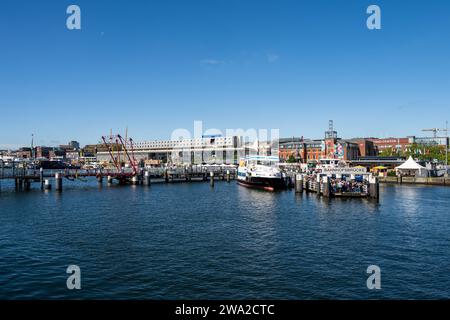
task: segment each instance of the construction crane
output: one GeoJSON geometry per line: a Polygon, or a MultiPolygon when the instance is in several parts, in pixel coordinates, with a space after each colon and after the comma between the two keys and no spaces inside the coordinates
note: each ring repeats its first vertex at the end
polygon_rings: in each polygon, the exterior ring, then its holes
{"type": "Polygon", "coordinates": [[[446,138],[445,163],[447,169],[448,167],[448,151],[449,147],[448,136],[448,121],[446,121],[446,128],[444,129],[438,128],[426,129],[422,129],[422,131],[433,132],[434,134],[434,138],[437,138],[437,133],[440,132],[445,132],[446,138]]]}
{"type": "Polygon", "coordinates": [[[447,134],[448,129],[433,128],[431,129],[422,129],[422,131],[427,132],[433,132],[434,136],[435,139],[437,137],[437,133],[440,132],[446,132],[447,134]]]}

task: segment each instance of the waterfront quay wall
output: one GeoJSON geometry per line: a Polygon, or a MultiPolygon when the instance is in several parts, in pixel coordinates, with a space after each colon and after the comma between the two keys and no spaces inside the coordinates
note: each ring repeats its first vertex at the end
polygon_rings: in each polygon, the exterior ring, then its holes
{"type": "Polygon", "coordinates": [[[409,184],[414,184],[431,185],[450,186],[450,177],[403,177],[397,176],[399,177],[379,177],[379,182],[382,183],[388,183],[409,184]]]}

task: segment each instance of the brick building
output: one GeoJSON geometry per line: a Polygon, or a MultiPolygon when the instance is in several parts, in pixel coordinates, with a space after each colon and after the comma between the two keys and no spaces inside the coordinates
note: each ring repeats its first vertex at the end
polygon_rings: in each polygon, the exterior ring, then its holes
{"type": "Polygon", "coordinates": [[[22,159],[28,159],[32,158],[32,153],[31,148],[26,147],[22,147],[24,148],[21,148],[15,153],[17,158],[22,159]]]}
{"type": "Polygon", "coordinates": [[[50,152],[54,149],[50,147],[40,146],[36,146],[35,149],[36,158],[45,158],[49,159],[50,157],[50,152]]]}
{"type": "Polygon", "coordinates": [[[324,139],[319,139],[315,140],[299,138],[287,138],[279,140],[279,156],[281,160],[286,160],[293,156],[296,160],[304,163],[316,161],[326,158],[349,160],[357,159],[360,155],[360,147],[358,143],[350,140],[341,139],[337,137],[337,133],[333,128],[333,121],[329,120],[329,129],[325,133],[324,139]]]}
{"type": "Polygon", "coordinates": [[[348,140],[359,145],[359,157],[366,157],[377,156],[378,154],[378,150],[373,140],[366,138],[356,138],[348,140]]]}
{"type": "Polygon", "coordinates": [[[366,139],[372,141],[378,152],[379,153],[380,153],[386,150],[395,150],[403,152],[407,150],[414,142],[414,137],[409,137],[397,138],[392,137],[388,138],[368,138],[366,139]]]}
{"type": "Polygon", "coordinates": [[[359,145],[355,142],[337,138],[319,139],[314,140],[298,138],[282,138],[279,142],[279,156],[282,161],[286,161],[292,156],[298,161],[305,163],[317,161],[320,159],[328,158],[348,160],[352,160],[357,159],[360,155],[359,145]]]}

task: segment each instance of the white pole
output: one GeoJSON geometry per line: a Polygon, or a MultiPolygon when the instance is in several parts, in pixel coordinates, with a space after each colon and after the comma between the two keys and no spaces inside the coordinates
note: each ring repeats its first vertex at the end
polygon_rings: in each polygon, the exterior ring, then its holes
{"type": "Polygon", "coordinates": [[[446,122],[446,166],[448,163],[448,137],[449,139],[448,130],[448,119],[446,122]]]}
{"type": "Polygon", "coordinates": [[[448,139],[449,141],[448,130],[448,119],[446,122],[446,160],[445,167],[447,171],[448,167],[448,152],[449,146],[448,139]]]}

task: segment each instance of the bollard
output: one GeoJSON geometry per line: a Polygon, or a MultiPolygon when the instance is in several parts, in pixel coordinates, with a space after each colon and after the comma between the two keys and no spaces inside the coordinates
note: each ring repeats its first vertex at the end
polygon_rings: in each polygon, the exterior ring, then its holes
{"type": "Polygon", "coordinates": [[[226,173],[226,180],[229,184],[231,179],[230,174],[230,170],[227,170],[226,173]]]}
{"type": "Polygon", "coordinates": [[[52,187],[49,179],[45,179],[47,180],[44,180],[44,190],[51,190],[51,186],[52,187]]]}
{"type": "Polygon", "coordinates": [[[55,190],[60,191],[62,191],[62,177],[61,173],[56,173],[55,176],[55,190]]]}
{"type": "Polygon", "coordinates": [[[149,171],[145,171],[144,176],[144,185],[149,186],[151,185],[151,180],[150,173],[149,171]]]}
{"type": "Polygon", "coordinates": [[[301,174],[296,174],[295,185],[295,192],[298,193],[302,193],[303,191],[303,175],[301,174]]]}
{"type": "Polygon", "coordinates": [[[100,174],[98,174],[97,177],[97,182],[100,184],[104,183],[103,182],[103,176],[100,174]]]}
{"type": "Polygon", "coordinates": [[[214,173],[212,170],[210,173],[210,186],[213,187],[214,187],[214,173]]]}

